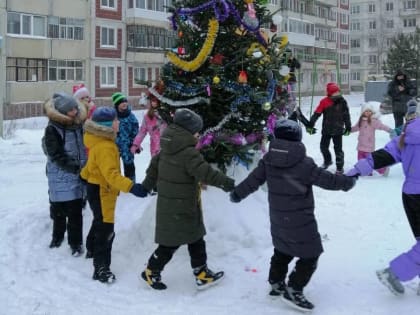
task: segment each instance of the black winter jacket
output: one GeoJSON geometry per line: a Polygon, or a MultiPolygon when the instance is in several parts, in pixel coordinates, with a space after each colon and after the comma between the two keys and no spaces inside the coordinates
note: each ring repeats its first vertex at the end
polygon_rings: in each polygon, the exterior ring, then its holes
{"type": "Polygon", "coordinates": [[[323,250],[314,213],[314,201],[312,184],[328,190],[350,190],[354,184],[354,179],[343,175],[335,175],[317,166],[311,158],[306,156],[306,150],[303,143],[277,139],[270,141],[269,151],[259,162],[258,166],[235,188],[234,192],[241,200],[258,189],[258,187],[267,182],[269,203],[272,241],[275,248],[281,252],[295,257],[310,258],[319,256],[323,250]]]}

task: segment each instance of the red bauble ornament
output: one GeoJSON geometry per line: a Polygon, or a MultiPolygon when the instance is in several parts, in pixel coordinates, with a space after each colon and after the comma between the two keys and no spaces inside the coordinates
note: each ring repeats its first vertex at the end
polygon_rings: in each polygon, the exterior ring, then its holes
{"type": "Polygon", "coordinates": [[[246,71],[242,70],[239,72],[238,81],[239,83],[246,84],[247,82],[247,75],[246,71]]]}
{"type": "Polygon", "coordinates": [[[185,47],[178,47],[178,54],[180,55],[184,55],[185,53],[185,47]]]}

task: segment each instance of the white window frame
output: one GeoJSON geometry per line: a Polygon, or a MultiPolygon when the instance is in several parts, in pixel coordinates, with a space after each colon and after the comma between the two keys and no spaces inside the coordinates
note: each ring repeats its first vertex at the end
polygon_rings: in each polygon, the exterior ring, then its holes
{"type": "Polygon", "coordinates": [[[14,33],[9,33],[7,29],[7,33],[8,35],[17,36],[27,37],[42,38],[47,38],[47,18],[46,16],[38,15],[34,15],[26,13],[14,12],[11,11],[7,13],[10,14],[14,14],[19,15],[20,34],[14,33]],[[34,35],[34,28],[35,30],[34,23],[34,19],[35,17],[44,19],[43,28],[44,34],[42,35],[34,35]],[[30,21],[30,29],[29,34],[23,33],[23,18],[25,17],[29,17],[30,21]]]}
{"type": "Polygon", "coordinates": [[[100,47],[103,48],[116,48],[117,46],[117,30],[116,28],[100,26],[100,47]],[[113,42],[115,42],[111,45],[110,43],[109,45],[110,37],[109,31],[112,30],[113,30],[113,42]],[[107,33],[107,43],[103,43],[103,32],[106,31],[107,33]]]}
{"type": "Polygon", "coordinates": [[[116,11],[118,7],[118,0],[105,0],[100,0],[100,7],[103,9],[111,10],[115,10],[116,11]],[[113,2],[113,6],[111,5],[110,4],[111,1],[113,2]],[[105,1],[105,5],[104,3],[105,1]]]}
{"type": "Polygon", "coordinates": [[[393,2],[387,2],[386,5],[386,9],[385,9],[387,12],[395,10],[394,9],[393,2]]]}
{"type": "Polygon", "coordinates": [[[99,78],[100,82],[100,87],[102,88],[117,87],[117,67],[112,65],[101,65],[100,68],[99,78]],[[113,69],[113,76],[111,79],[110,72],[111,69],[113,69]],[[105,74],[105,77],[102,75],[105,74]]]}

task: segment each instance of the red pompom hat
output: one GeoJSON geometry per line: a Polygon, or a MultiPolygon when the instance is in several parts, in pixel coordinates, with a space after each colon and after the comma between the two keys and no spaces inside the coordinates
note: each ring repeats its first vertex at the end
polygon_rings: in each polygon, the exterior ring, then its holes
{"type": "Polygon", "coordinates": [[[331,82],[326,85],[327,96],[331,96],[333,94],[337,92],[340,92],[340,88],[339,87],[336,83],[331,82]]]}

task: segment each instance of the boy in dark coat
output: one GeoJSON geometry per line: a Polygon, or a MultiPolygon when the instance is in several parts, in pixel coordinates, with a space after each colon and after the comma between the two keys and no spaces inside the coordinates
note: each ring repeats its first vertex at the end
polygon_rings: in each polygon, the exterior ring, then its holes
{"type": "Polygon", "coordinates": [[[176,251],[182,245],[187,244],[193,270],[196,280],[197,287],[201,289],[218,282],[224,275],[223,271],[213,272],[207,266],[207,257],[204,236],[206,232],[203,220],[200,192],[200,182],[220,188],[228,192],[234,188],[234,180],[228,177],[221,172],[212,168],[195,147],[197,143],[198,133],[202,128],[203,124],[201,117],[189,109],[178,109],[175,113],[173,123],[164,130],[160,140],[161,152],[153,158],[146,172],[146,177],[142,184],[147,191],[157,188],[157,201],[155,239],[158,246],[149,259],[146,270],[142,272],[141,277],[153,288],[159,290],[166,289],[166,285],[161,281],[161,273],[176,251]]]}
{"type": "Polygon", "coordinates": [[[317,266],[318,259],[323,250],[314,213],[314,201],[312,187],[314,185],[330,190],[340,190],[348,191],[354,186],[356,179],[342,175],[335,175],[317,166],[311,158],[306,156],[306,150],[304,145],[301,141],[302,133],[300,126],[294,120],[277,120],[274,132],[275,137],[270,143],[268,152],[259,162],[257,167],[231,193],[231,202],[239,202],[267,182],[270,213],[271,232],[274,248],[269,275],[269,282],[273,288],[269,295],[281,295],[285,302],[301,310],[307,311],[313,309],[314,305],[305,298],[302,291],[308,283],[317,266]],[[287,285],[285,282],[288,271],[288,265],[295,257],[299,258],[294,269],[289,276],[287,285]]]}
{"type": "Polygon", "coordinates": [[[344,158],[344,153],[342,149],[342,136],[344,135],[348,136],[351,132],[351,123],[348,105],[345,99],[341,96],[339,87],[336,83],[329,82],[326,87],[327,96],[322,99],[314,112],[306,129],[309,134],[313,134],[313,128],[318,118],[323,114],[322,133],[320,145],[320,149],[324,159],[324,162],[322,168],[327,169],[332,163],[332,159],[329,147],[331,138],[333,142],[336,160],[336,174],[343,174],[344,158]]]}

